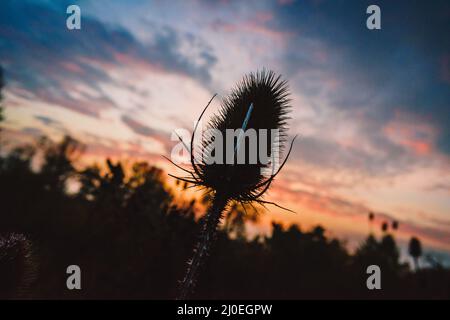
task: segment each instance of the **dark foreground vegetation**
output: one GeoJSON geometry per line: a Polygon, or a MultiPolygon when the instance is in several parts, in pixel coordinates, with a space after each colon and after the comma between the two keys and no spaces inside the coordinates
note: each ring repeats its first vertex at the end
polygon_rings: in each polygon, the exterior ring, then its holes
{"type": "MultiPolygon", "coordinates": [[[[0,159],[0,298],[34,298],[91,299],[106,298],[171,299],[176,296],[178,282],[182,277],[201,223],[194,218],[195,201],[187,202],[174,201],[174,194],[164,185],[165,174],[160,170],[145,163],[134,163],[128,172],[118,163],[106,162],[104,171],[95,166],[80,170],[74,168],[73,159],[81,153],[80,145],[69,137],[57,144],[43,138],[36,146],[17,149],[0,159]],[[69,291],[66,287],[66,267],[74,264],[80,266],[82,271],[82,289],[69,291]],[[67,186],[76,186],[76,192],[68,193],[67,186]],[[37,169],[32,170],[32,162],[37,169]]],[[[295,226],[285,229],[274,223],[272,236],[248,240],[245,231],[245,220],[254,218],[254,212],[245,213],[241,208],[234,207],[226,217],[209,261],[203,266],[194,298],[214,299],[221,298],[272,298],[276,299],[323,298],[450,298],[450,271],[437,264],[432,267],[415,271],[399,263],[399,253],[393,236],[386,232],[382,240],[369,236],[354,254],[350,254],[339,240],[326,238],[325,229],[318,227],[306,232],[295,226]],[[366,286],[366,267],[372,264],[380,265],[382,272],[382,290],[368,290],[366,286]]],[[[419,256],[421,250],[412,248],[412,254],[419,256]]],[[[177,196],[183,192],[180,185],[177,196]]]]}

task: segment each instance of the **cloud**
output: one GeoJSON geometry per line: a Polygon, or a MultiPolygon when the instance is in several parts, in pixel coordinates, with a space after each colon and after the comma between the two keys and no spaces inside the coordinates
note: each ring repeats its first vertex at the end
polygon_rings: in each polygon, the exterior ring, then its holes
{"type": "Polygon", "coordinates": [[[139,135],[152,138],[158,141],[167,147],[174,143],[170,140],[170,134],[166,132],[152,128],[143,124],[136,120],[126,115],[122,115],[121,119],[124,124],[134,132],[139,135]]]}
{"type": "Polygon", "coordinates": [[[149,137],[153,136],[157,134],[157,131],[151,128],[144,125],[128,116],[124,115],[123,115],[121,119],[125,124],[137,134],[149,137]]]}
{"type": "Polygon", "coordinates": [[[412,125],[396,118],[379,128],[379,123],[371,121],[365,118],[359,118],[356,124],[351,123],[351,119],[345,119],[341,122],[341,126],[354,127],[348,135],[341,134],[332,126],[333,119],[327,120],[330,128],[322,128],[326,133],[319,131],[315,134],[301,135],[297,140],[291,156],[300,165],[304,164],[318,172],[328,172],[329,181],[333,180],[333,173],[343,178],[344,172],[346,178],[355,177],[354,182],[358,182],[362,179],[367,179],[385,177],[391,177],[407,173],[421,165],[429,165],[433,160],[429,157],[434,148],[434,143],[433,139],[436,134],[433,127],[423,124],[412,125]]]}
{"type": "Polygon", "coordinates": [[[60,122],[49,117],[41,115],[37,115],[33,117],[43,124],[47,126],[60,126],[61,124],[60,122]]]}
{"type": "Polygon", "coordinates": [[[25,91],[32,92],[34,98],[57,105],[91,116],[98,117],[101,111],[118,106],[102,92],[101,83],[118,81],[112,75],[112,71],[116,68],[130,67],[138,72],[146,71],[178,74],[195,79],[204,85],[211,80],[210,69],[216,62],[215,55],[203,47],[196,56],[185,54],[181,47],[189,43],[194,50],[198,42],[188,40],[187,35],[179,33],[169,27],[149,27],[148,32],[151,36],[148,43],[141,43],[132,33],[121,27],[108,25],[85,13],[82,17],[82,30],[70,31],[65,27],[66,13],[64,3],[52,4],[46,2],[5,0],[1,2],[0,19],[0,62],[5,68],[5,74],[9,85],[8,89],[20,95],[25,91]],[[91,93],[76,90],[78,84],[83,84],[90,89],[91,93]]]}
{"type": "Polygon", "coordinates": [[[267,12],[257,12],[254,14],[254,18],[242,21],[234,22],[225,21],[222,19],[217,19],[211,23],[212,30],[230,33],[242,34],[253,34],[276,41],[277,43],[284,42],[290,37],[290,33],[276,30],[269,27],[267,27],[267,23],[273,18],[271,14],[267,12]]]}
{"type": "MultiPolygon", "coordinates": [[[[409,239],[410,235],[418,236],[428,244],[449,250],[450,236],[450,231],[448,228],[450,221],[448,220],[433,218],[427,219],[431,224],[419,224],[408,219],[397,217],[390,213],[377,210],[363,203],[346,199],[328,192],[312,192],[305,189],[292,186],[293,179],[291,175],[290,179],[283,181],[278,181],[274,186],[274,193],[283,201],[288,201],[296,205],[295,209],[304,215],[310,212],[344,220],[351,220],[353,224],[361,224],[367,222],[367,216],[369,212],[374,212],[376,217],[375,223],[378,225],[385,221],[391,222],[395,220],[400,223],[399,236],[404,239],[409,239]],[[304,212],[305,209],[309,211],[304,212]]],[[[303,215],[302,219],[306,218],[303,215]]]]}
{"type": "MultiPolygon", "coordinates": [[[[450,183],[436,183],[426,188],[426,189],[430,191],[442,191],[450,194],[450,183]]],[[[449,226],[450,228],[450,225],[449,226]]]]}
{"type": "Polygon", "coordinates": [[[36,137],[38,137],[43,136],[43,132],[40,129],[32,127],[26,127],[21,130],[21,132],[26,134],[29,135],[36,137]]]}
{"type": "Polygon", "coordinates": [[[369,31],[365,26],[366,15],[364,10],[372,3],[368,1],[302,1],[286,6],[276,6],[274,18],[271,22],[271,26],[274,30],[290,32],[295,36],[288,43],[283,60],[284,69],[289,78],[296,78],[295,89],[310,97],[325,99],[336,112],[345,112],[349,114],[362,113],[378,124],[379,129],[393,117],[392,109],[401,109],[407,113],[413,113],[439,129],[436,138],[436,145],[440,152],[450,154],[450,133],[448,108],[450,101],[449,84],[446,80],[448,65],[446,58],[450,50],[450,41],[446,31],[450,18],[445,12],[450,11],[450,4],[445,1],[435,1],[431,3],[420,1],[378,1],[382,14],[382,29],[377,31],[369,31]]]}

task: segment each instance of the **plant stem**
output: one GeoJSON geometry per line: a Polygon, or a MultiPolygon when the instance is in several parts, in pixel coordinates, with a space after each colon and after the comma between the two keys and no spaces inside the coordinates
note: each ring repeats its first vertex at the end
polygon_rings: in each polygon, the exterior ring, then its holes
{"type": "Polygon", "coordinates": [[[177,300],[186,300],[195,288],[198,272],[201,266],[206,260],[212,245],[215,240],[217,231],[217,227],[220,221],[223,212],[229,199],[216,194],[210,207],[205,217],[201,233],[200,238],[195,247],[193,257],[189,260],[186,274],[181,283],[180,290],[177,300]]]}

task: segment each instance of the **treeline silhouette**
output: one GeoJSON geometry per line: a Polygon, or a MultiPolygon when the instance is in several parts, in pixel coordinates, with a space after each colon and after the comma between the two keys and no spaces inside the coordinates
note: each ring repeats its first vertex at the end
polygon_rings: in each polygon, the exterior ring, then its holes
{"type": "MultiPolygon", "coordinates": [[[[196,201],[181,200],[186,184],[170,190],[165,183],[165,172],[144,162],[137,162],[129,166],[129,171],[121,164],[107,160],[103,166],[94,165],[83,169],[76,169],[74,163],[84,149],[73,138],[67,137],[58,144],[42,137],[35,145],[22,146],[0,157],[0,298],[89,299],[111,298],[136,299],[173,299],[200,228],[201,220],[195,218],[196,201]],[[81,269],[81,290],[68,290],[66,286],[66,267],[77,264],[81,269]]],[[[450,297],[450,272],[437,263],[432,267],[413,270],[399,262],[399,254],[394,237],[387,230],[380,240],[372,235],[351,255],[340,240],[327,238],[324,228],[318,226],[307,232],[294,225],[286,229],[274,222],[272,235],[249,240],[245,228],[246,219],[258,219],[255,212],[234,206],[226,217],[213,249],[214,253],[202,268],[198,285],[193,298],[215,299],[224,298],[250,299],[373,298],[418,298],[437,299],[450,297]],[[368,290],[366,268],[373,263],[381,267],[381,290],[368,290]]],[[[417,244],[413,252],[417,253],[417,244]]]]}

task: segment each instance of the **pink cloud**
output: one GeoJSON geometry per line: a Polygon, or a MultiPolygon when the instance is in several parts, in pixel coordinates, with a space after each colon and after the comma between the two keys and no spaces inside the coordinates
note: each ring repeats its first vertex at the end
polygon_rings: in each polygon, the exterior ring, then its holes
{"type": "Polygon", "coordinates": [[[394,119],[386,124],[383,129],[384,134],[391,140],[418,155],[422,156],[429,155],[434,151],[434,147],[437,136],[437,129],[432,124],[428,123],[426,118],[411,115],[399,112],[396,112],[394,119]]]}
{"type": "Polygon", "coordinates": [[[283,31],[279,31],[266,25],[273,19],[273,15],[268,12],[259,12],[254,15],[251,19],[243,21],[233,22],[225,22],[221,20],[217,20],[212,23],[212,29],[219,30],[231,33],[248,33],[260,35],[271,39],[276,41],[283,42],[287,40],[292,34],[289,32],[283,31]]]}
{"type": "Polygon", "coordinates": [[[157,63],[151,63],[142,59],[138,58],[133,55],[126,53],[114,52],[113,55],[116,61],[120,64],[124,66],[132,68],[135,70],[145,71],[153,73],[168,73],[162,65],[157,63]]]}
{"type": "Polygon", "coordinates": [[[60,66],[66,71],[79,74],[81,75],[85,73],[83,69],[77,64],[69,61],[64,61],[60,63],[60,66]]]}

